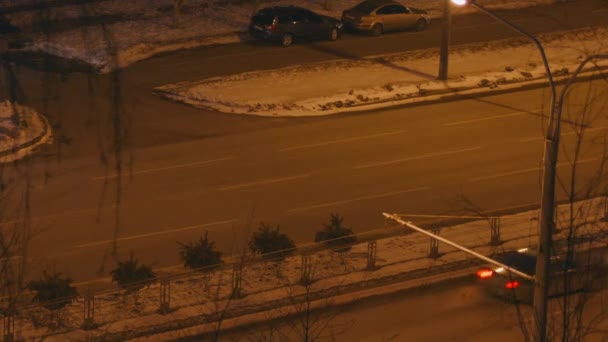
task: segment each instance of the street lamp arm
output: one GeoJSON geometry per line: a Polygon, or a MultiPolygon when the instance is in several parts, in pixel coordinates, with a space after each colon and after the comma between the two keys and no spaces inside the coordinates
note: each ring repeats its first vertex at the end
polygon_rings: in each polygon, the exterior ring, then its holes
{"type": "Polygon", "coordinates": [[[552,96],[551,97],[551,116],[549,120],[549,124],[547,130],[547,138],[551,139],[556,138],[552,136],[554,119],[553,116],[555,105],[556,93],[556,89],[549,63],[545,53],[544,49],[538,39],[529,33],[519,27],[490,11],[486,9],[482,6],[477,4],[475,1],[471,1],[471,5],[483,12],[489,16],[499,21],[507,26],[513,30],[529,38],[536,46],[540,52],[543,63],[549,82],[551,89],[552,96]]]}
{"type": "Polygon", "coordinates": [[[497,266],[501,267],[508,271],[534,282],[535,280],[534,276],[529,275],[505,264],[499,262],[467,248],[459,245],[449,240],[437,235],[427,231],[421,228],[414,225],[410,222],[402,220],[399,215],[393,214],[383,213],[383,217],[384,216],[412,229],[451,246],[475,257],[497,266]]]}

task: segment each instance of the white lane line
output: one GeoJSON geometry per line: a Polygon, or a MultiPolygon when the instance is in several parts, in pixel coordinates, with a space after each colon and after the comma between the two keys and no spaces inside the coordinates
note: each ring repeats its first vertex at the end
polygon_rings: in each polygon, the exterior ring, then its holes
{"type": "Polygon", "coordinates": [[[239,219],[231,219],[227,220],[219,221],[208,223],[195,225],[183,227],[161,231],[149,233],[130,236],[118,238],[115,240],[104,240],[81,244],[77,245],[76,248],[83,248],[102,245],[108,244],[117,241],[117,242],[133,240],[147,237],[156,236],[197,229],[202,228],[219,225],[222,225],[237,222],[239,219]]]}
{"type": "Polygon", "coordinates": [[[303,145],[295,146],[288,147],[280,149],[280,152],[297,150],[317,147],[330,145],[350,142],[381,137],[389,136],[399,134],[400,134],[406,131],[402,130],[398,130],[400,131],[395,131],[375,134],[364,136],[348,138],[329,141],[319,143],[303,145]]]}
{"type": "MultiPolygon", "coordinates": [[[[182,168],[194,167],[203,166],[224,161],[235,159],[235,157],[224,157],[222,158],[214,159],[190,163],[180,164],[163,167],[147,169],[130,172],[126,172],[121,174],[123,176],[128,176],[148,173],[168,170],[182,168]]],[[[117,177],[116,173],[115,175],[103,176],[95,177],[91,179],[96,181],[99,180],[112,179],[117,177]]]]}
{"type": "Polygon", "coordinates": [[[376,199],[381,198],[394,196],[402,194],[420,191],[427,190],[429,187],[420,187],[416,188],[397,191],[380,194],[366,196],[344,200],[319,204],[303,207],[296,208],[287,210],[286,213],[293,213],[307,211],[313,209],[323,208],[328,207],[350,203],[360,201],[376,199]]]}
{"type": "Polygon", "coordinates": [[[444,126],[452,126],[478,122],[491,120],[511,117],[516,116],[527,115],[531,113],[537,113],[534,111],[519,111],[517,112],[513,112],[511,113],[498,115],[479,118],[454,122],[444,123],[444,126]]]}
{"type": "MultiPolygon", "coordinates": [[[[470,182],[474,182],[493,179],[514,175],[527,173],[541,170],[541,166],[538,167],[525,169],[512,171],[493,175],[470,178],[468,181],[470,182]]],[[[601,157],[594,158],[584,159],[579,160],[577,164],[581,164],[601,160],[601,157]]],[[[562,167],[572,165],[568,162],[557,163],[557,167],[562,167]]]]}
{"type": "Polygon", "coordinates": [[[0,261],[9,262],[19,260],[23,258],[23,256],[19,255],[14,255],[12,256],[4,257],[0,257],[0,261]]]}
{"type": "Polygon", "coordinates": [[[369,168],[394,164],[403,162],[416,160],[448,155],[467,152],[481,149],[480,145],[473,147],[469,147],[457,150],[447,151],[428,154],[398,159],[391,160],[387,161],[374,163],[358,165],[353,168],[358,169],[369,168]]]}
{"type": "MultiPolygon", "coordinates": [[[[520,139],[519,138],[518,142],[527,142],[544,140],[544,136],[534,136],[536,137],[531,137],[520,139]]],[[[602,127],[590,128],[584,130],[585,133],[597,131],[606,129],[608,127],[604,126],[600,126],[602,127]]],[[[560,137],[576,135],[576,132],[569,132],[567,133],[560,133],[560,137]]]]}
{"type": "Polygon", "coordinates": [[[218,188],[219,191],[223,191],[240,189],[249,187],[253,187],[257,186],[277,183],[290,181],[292,180],[306,178],[310,177],[310,174],[303,174],[299,175],[292,176],[279,178],[267,179],[246,183],[232,185],[218,188]]]}
{"type": "Polygon", "coordinates": [[[196,64],[203,64],[201,63],[217,60],[224,60],[228,58],[249,56],[258,55],[266,52],[262,50],[256,50],[254,51],[247,52],[232,54],[215,56],[198,59],[194,59],[183,62],[166,64],[164,67],[174,68],[176,67],[189,65],[196,64]]]}

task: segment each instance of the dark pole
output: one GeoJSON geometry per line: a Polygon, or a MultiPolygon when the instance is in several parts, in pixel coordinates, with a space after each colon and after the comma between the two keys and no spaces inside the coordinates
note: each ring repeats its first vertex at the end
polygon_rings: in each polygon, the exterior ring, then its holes
{"type": "Polygon", "coordinates": [[[441,37],[440,54],[439,73],[438,78],[443,81],[447,80],[448,76],[448,59],[451,24],[450,0],[444,0],[444,6],[442,24],[441,37]]]}

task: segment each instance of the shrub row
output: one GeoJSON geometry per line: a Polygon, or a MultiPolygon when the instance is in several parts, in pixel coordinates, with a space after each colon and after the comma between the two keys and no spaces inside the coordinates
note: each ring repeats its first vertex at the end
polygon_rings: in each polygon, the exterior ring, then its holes
{"type": "MultiPolygon", "coordinates": [[[[296,246],[292,239],[280,230],[280,226],[262,222],[256,231],[251,234],[248,245],[251,252],[265,259],[279,262],[296,252],[296,246]]],[[[72,284],[72,279],[56,272],[50,274],[45,271],[39,280],[29,281],[27,288],[35,292],[34,301],[41,303],[49,310],[57,310],[62,308],[78,295],[77,290],[72,284]]],[[[218,251],[214,242],[209,240],[207,231],[198,241],[185,243],[177,242],[180,258],[185,268],[210,270],[219,266],[223,263],[222,252],[218,251]]],[[[141,264],[131,253],[129,258],[124,261],[118,261],[115,268],[110,272],[112,279],[120,288],[131,293],[136,293],[157,277],[149,265],[141,264]]],[[[356,241],[356,237],[351,229],[344,226],[342,216],[332,213],[329,222],[323,225],[321,229],[315,233],[314,240],[318,243],[324,243],[327,247],[339,252],[347,252],[356,241]]]]}

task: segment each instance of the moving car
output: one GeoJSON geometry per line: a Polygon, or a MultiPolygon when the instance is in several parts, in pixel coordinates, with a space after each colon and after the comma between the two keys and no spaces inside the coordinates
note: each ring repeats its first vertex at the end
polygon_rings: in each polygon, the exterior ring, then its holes
{"type": "MultiPolygon", "coordinates": [[[[589,263],[590,258],[585,257],[586,265],[578,257],[573,261],[566,263],[563,256],[556,256],[551,259],[549,280],[549,297],[554,297],[590,289],[594,286],[593,282],[598,280],[603,273],[603,265],[589,263]],[[569,276],[568,288],[564,288],[564,275],[569,276]]],[[[476,273],[483,290],[490,295],[511,301],[526,303],[532,303],[533,299],[534,285],[533,281],[508,271],[505,268],[490,264],[479,269],[476,273]]],[[[506,252],[497,256],[493,259],[507,266],[534,277],[536,269],[536,254],[527,248],[518,250],[506,252]]]]}
{"type": "Polygon", "coordinates": [[[342,20],[346,29],[367,32],[375,36],[380,36],[383,32],[413,29],[419,31],[424,30],[430,23],[431,19],[427,12],[423,10],[405,6],[394,0],[365,0],[352,8],[347,10],[343,11],[342,20]]]}
{"type": "Polygon", "coordinates": [[[260,9],[252,18],[249,27],[249,32],[253,37],[269,40],[274,40],[279,42],[284,46],[289,46],[293,44],[294,39],[328,39],[333,41],[339,39],[342,28],[342,24],[338,19],[318,14],[310,10],[295,6],[277,6],[260,9]]]}

